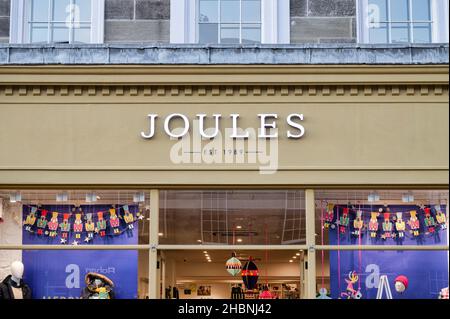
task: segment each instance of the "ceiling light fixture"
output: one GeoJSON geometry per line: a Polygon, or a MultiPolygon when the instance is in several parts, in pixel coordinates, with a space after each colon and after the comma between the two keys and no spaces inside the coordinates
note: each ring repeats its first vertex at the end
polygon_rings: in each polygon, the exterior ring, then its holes
{"type": "Polygon", "coordinates": [[[236,228],[237,229],[242,229],[242,226],[241,225],[237,225],[236,228]]]}
{"type": "Polygon", "coordinates": [[[198,243],[202,243],[202,240],[198,239],[197,241],[198,243]]]}
{"type": "Polygon", "coordinates": [[[380,201],[380,197],[378,193],[377,192],[373,192],[368,195],[368,202],[375,202],[380,201]]]}
{"type": "Polygon", "coordinates": [[[291,260],[289,260],[290,263],[294,263],[293,262],[292,258],[291,260]]]}
{"type": "Polygon", "coordinates": [[[402,194],[402,202],[407,203],[415,202],[414,201],[414,196],[411,192],[407,192],[409,193],[402,194]]]}
{"type": "Polygon", "coordinates": [[[158,236],[161,237],[165,234],[162,233],[158,233],[158,236]]]}
{"type": "Polygon", "coordinates": [[[133,202],[136,203],[145,202],[145,193],[143,192],[138,192],[133,195],[133,202]]]}
{"type": "Polygon", "coordinates": [[[17,192],[13,193],[11,193],[10,196],[10,202],[13,203],[20,202],[22,201],[22,197],[21,193],[17,192]]]}
{"type": "Polygon", "coordinates": [[[240,237],[239,239],[238,237],[237,242],[239,242],[239,243],[243,241],[240,237]]]}
{"type": "Polygon", "coordinates": [[[60,193],[56,194],[56,201],[59,202],[67,202],[68,200],[68,193],[64,192],[62,193],[60,193]]]}
{"type": "Polygon", "coordinates": [[[296,253],[296,256],[300,256],[300,253],[296,253]]]}
{"type": "Polygon", "coordinates": [[[96,194],[94,193],[87,193],[86,196],[86,200],[85,200],[87,203],[96,202],[98,198],[96,194]]]}

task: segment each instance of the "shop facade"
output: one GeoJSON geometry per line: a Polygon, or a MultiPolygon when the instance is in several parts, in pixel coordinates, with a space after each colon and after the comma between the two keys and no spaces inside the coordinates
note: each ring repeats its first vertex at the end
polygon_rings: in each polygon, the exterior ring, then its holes
{"type": "MultiPolygon", "coordinates": [[[[48,46],[45,50],[12,44],[4,51],[5,63],[0,68],[0,194],[3,218],[0,248],[3,273],[7,274],[10,261],[20,259],[36,272],[24,272],[30,279],[47,266],[42,258],[68,258],[59,279],[72,274],[70,254],[84,254],[80,279],[88,269],[102,270],[123,284],[123,278],[136,278],[136,285],[117,287],[119,298],[173,298],[175,290],[180,298],[229,298],[239,285],[244,289],[242,271],[233,278],[224,265],[235,253],[243,266],[252,262],[260,268],[257,290],[237,297],[258,298],[266,286],[274,298],[316,298],[321,288],[326,288],[333,298],[349,298],[348,279],[368,298],[375,298],[384,274],[394,298],[437,298],[441,289],[448,286],[448,45],[382,47],[353,45],[271,48],[250,48],[192,47],[181,50],[171,47],[48,46]],[[90,241],[86,216],[97,224],[101,211],[106,222],[105,235],[96,226],[90,241]],[[394,281],[403,274],[410,282],[403,294],[395,290],[394,281]],[[33,210],[38,220],[27,230],[24,222],[33,210]],[[48,224],[55,211],[58,228],[53,236],[48,224]],[[66,219],[72,227],[65,236],[60,224],[66,219]],[[411,226],[412,211],[419,217],[419,228],[411,226]],[[104,264],[89,265],[89,261],[104,255],[104,264]],[[111,254],[121,261],[108,271],[111,254]],[[110,222],[115,213],[121,221],[116,227],[110,222]],[[43,211],[46,222],[43,227],[37,226],[43,211]],[[72,225],[84,224],[77,235],[72,225]],[[426,283],[420,286],[418,271],[426,283]],[[359,216],[364,227],[358,229],[359,216]],[[134,218],[124,218],[128,211],[134,218]]],[[[45,297],[72,297],[81,287],[75,283],[45,297]]],[[[51,286],[48,282],[32,280],[35,285],[51,286]]],[[[34,287],[43,298],[43,288],[34,287]]]]}

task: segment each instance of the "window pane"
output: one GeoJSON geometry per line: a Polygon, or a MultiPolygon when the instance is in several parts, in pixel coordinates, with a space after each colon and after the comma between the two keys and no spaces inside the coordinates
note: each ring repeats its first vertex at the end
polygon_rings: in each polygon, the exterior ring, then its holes
{"type": "Polygon", "coordinates": [[[376,25],[378,26],[376,27],[371,27],[369,30],[370,43],[387,43],[388,41],[387,23],[381,23],[376,25]]]}
{"type": "Polygon", "coordinates": [[[74,42],[89,43],[90,41],[90,28],[88,27],[80,27],[82,28],[78,28],[74,29],[74,42]]]}
{"type": "Polygon", "coordinates": [[[243,0],[242,5],[242,21],[245,22],[260,22],[261,18],[261,1],[259,0],[243,0]]]}
{"type": "Polygon", "coordinates": [[[47,35],[48,37],[48,27],[47,23],[33,23],[31,26],[31,37],[30,42],[35,43],[47,42],[48,40],[47,35]]]}
{"type": "Polygon", "coordinates": [[[53,21],[64,22],[70,17],[70,0],[53,0],[53,21]]]}
{"type": "Polygon", "coordinates": [[[239,25],[237,24],[231,24],[229,25],[221,25],[221,43],[228,44],[236,44],[240,43],[240,38],[239,25]]]}
{"type": "Polygon", "coordinates": [[[387,0],[369,0],[369,6],[368,10],[369,18],[369,22],[376,23],[382,22],[388,20],[387,15],[387,0]]]}
{"type": "Polygon", "coordinates": [[[211,24],[207,23],[209,24],[200,24],[199,27],[199,43],[218,43],[218,24],[211,24]]]}
{"type": "Polygon", "coordinates": [[[304,192],[299,190],[191,190],[177,191],[160,191],[160,244],[196,244],[227,245],[240,244],[244,245],[259,244],[287,245],[292,244],[305,244],[305,201],[304,192]]]}
{"type": "Polygon", "coordinates": [[[393,0],[395,1],[390,1],[391,7],[390,6],[391,12],[391,21],[408,21],[408,19],[409,13],[408,15],[409,9],[408,0],[393,0]]]}
{"type": "Polygon", "coordinates": [[[412,6],[413,20],[416,20],[427,21],[431,20],[430,9],[430,1],[428,0],[412,0],[412,6]]]}
{"type": "Polygon", "coordinates": [[[200,16],[199,21],[202,22],[218,22],[218,0],[200,0],[200,16]]]}
{"type": "Polygon", "coordinates": [[[409,35],[409,31],[408,24],[406,23],[393,23],[391,27],[391,42],[394,43],[405,43],[410,42],[409,35]]]}
{"type": "Polygon", "coordinates": [[[242,43],[260,43],[261,41],[261,29],[260,25],[243,25],[242,28],[242,43]]]}
{"type": "Polygon", "coordinates": [[[69,42],[69,28],[67,27],[65,23],[54,23],[52,29],[52,42],[69,42]]]}
{"type": "Polygon", "coordinates": [[[240,20],[240,1],[238,0],[222,0],[221,3],[221,22],[224,23],[235,22],[239,22],[240,20]]]}
{"type": "Polygon", "coordinates": [[[431,32],[431,24],[429,23],[416,23],[415,25],[414,23],[413,31],[414,43],[429,43],[432,41],[431,32]]]}
{"type": "Polygon", "coordinates": [[[43,22],[48,21],[49,0],[33,0],[32,3],[32,14],[31,12],[32,21],[39,21],[43,22]]]}
{"type": "Polygon", "coordinates": [[[75,0],[74,5],[75,3],[75,13],[74,11],[75,17],[75,21],[77,21],[77,15],[79,15],[79,20],[82,21],[86,22],[87,21],[91,21],[91,0],[75,0]]]}

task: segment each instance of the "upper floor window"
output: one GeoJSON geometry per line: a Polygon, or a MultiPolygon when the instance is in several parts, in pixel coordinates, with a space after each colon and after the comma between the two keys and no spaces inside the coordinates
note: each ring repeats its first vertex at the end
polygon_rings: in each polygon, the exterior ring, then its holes
{"type": "Polygon", "coordinates": [[[448,0],[359,0],[359,19],[360,23],[359,34],[359,38],[360,42],[371,43],[421,43],[448,42],[448,0]]]}
{"type": "Polygon", "coordinates": [[[12,0],[11,11],[11,43],[103,43],[104,0],[12,0]]]}
{"type": "Polygon", "coordinates": [[[289,1],[281,0],[187,0],[183,1],[171,1],[171,10],[170,33],[171,43],[229,44],[289,43],[290,35],[289,1]]]}
{"type": "Polygon", "coordinates": [[[199,43],[228,43],[232,44],[247,43],[261,43],[261,0],[199,0],[199,43]]]}

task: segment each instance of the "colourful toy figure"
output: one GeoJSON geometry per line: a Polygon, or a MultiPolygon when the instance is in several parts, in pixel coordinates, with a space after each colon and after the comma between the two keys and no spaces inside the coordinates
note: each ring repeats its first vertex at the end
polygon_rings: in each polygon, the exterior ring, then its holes
{"type": "Polygon", "coordinates": [[[404,221],[402,218],[402,212],[398,212],[396,213],[397,219],[395,225],[397,233],[399,238],[404,238],[404,232],[406,228],[406,226],[404,221]]]}
{"type": "Polygon", "coordinates": [[[417,216],[417,211],[410,211],[410,218],[408,222],[409,225],[412,233],[414,237],[416,237],[420,235],[419,228],[420,228],[420,224],[418,219],[417,216]]]}
{"type": "Polygon", "coordinates": [[[343,211],[341,217],[340,215],[339,224],[339,230],[341,234],[345,234],[346,232],[346,230],[349,224],[349,218],[348,214],[349,212],[349,208],[343,208],[343,211]]]}
{"type": "Polygon", "coordinates": [[[391,238],[392,236],[392,230],[393,226],[391,221],[390,220],[390,213],[384,213],[384,221],[382,225],[383,232],[384,232],[382,236],[383,239],[391,238]]]}
{"type": "Polygon", "coordinates": [[[435,231],[436,224],[434,219],[432,215],[431,214],[431,208],[427,208],[429,207],[423,209],[425,214],[425,220],[424,218],[425,226],[428,227],[428,232],[430,233],[434,233],[435,231]]]}
{"type": "Polygon", "coordinates": [[[364,223],[362,219],[362,212],[361,210],[357,210],[356,215],[356,217],[353,223],[354,230],[352,234],[358,237],[361,235],[361,231],[364,225],[364,223]]]}
{"type": "Polygon", "coordinates": [[[70,231],[70,225],[69,220],[70,214],[68,213],[64,213],[63,216],[63,221],[59,225],[61,233],[62,243],[65,243],[68,237],[68,235],[70,231]]]}
{"type": "Polygon", "coordinates": [[[73,229],[75,233],[75,237],[76,239],[80,239],[81,238],[81,234],[83,231],[83,225],[81,217],[82,215],[81,213],[77,213],[76,215],[75,213],[75,219],[73,227],[73,229]]]}
{"type": "Polygon", "coordinates": [[[436,219],[439,226],[440,224],[441,230],[443,230],[447,229],[447,224],[446,215],[442,212],[441,207],[440,205],[435,205],[436,217],[436,219]]]}
{"type": "Polygon", "coordinates": [[[347,285],[346,292],[341,292],[341,297],[347,297],[347,299],[360,299],[362,298],[362,294],[359,288],[357,291],[354,287],[354,286],[357,282],[359,278],[355,271],[351,271],[353,272],[350,272],[348,278],[350,279],[345,279],[346,283],[347,281],[347,285]]]}
{"type": "Polygon", "coordinates": [[[124,219],[127,224],[128,229],[130,229],[130,230],[134,228],[133,221],[134,223],[134,216],[129,211],[128,205],[124,205],[126,206],[123,206],[124,212],[124,219]]]}
{"type": "Polygon", "coordinates": [[[327,203],[326,213],[324,217],[324,229],[333,228],[334,228],[333,220],[334,218],[334,209],[335,205],[332,203],[327,203]]]}
{"type": "Polygon", "coordinates": [[[377,212],[371,212],[371,218],[369,222],[369,229],[371,238],[375,238],[377,235],[378,230],[379,226],[378,219],[379,213],[377,212]]]}
{"type": "Polygon", "coordinates": [[[57,212],[52,212],[52,216],[49,222],[48,221],[49,237],[56,237],[57,233],[58,225],[59,225],[58,221],[58,217],[59,213],[57,212]]]}
{"type": "Polygon", "coordinates": [[[35,223],[36,221],[36,217],[37,207],[31,207],[30,213],[27,216],[24,222],[23,222],[26,231],[32,232],[32,227],[35,223]]]}
{"type": "Polygon", "coordinates": [[[95,224],[92,219],[92,213],[87,213],[86,216],[85,229],[87,233],[87,240],[85,239],[86,243],[87,242],[93,239],[94,235],[95,228],[95,224]]]}
{"type": "Polygon", "coordinates": [[[46,210],[42,210],[41,213],[41,215],[37,222],[37,235],[43,235],[48,222],[46,218],[48,211],[46,210]]]}
{"type": "Polygon", "coordinates": [[[97,230],[100,236],[103,237],[106,235],[106,222],[103,218],[103,212],[98,212],[97,215],[98,220],[97,221],[97,230]]]}
{"type": "Polygon", "coordinates": [[[110,217],[109,221],[110,225],[113,229],[114,234],[120,234],[119,225],[120,227],[120,221],[116,213],[116,209],[112,208],[110,210],[109,208],[110,217]]]}

